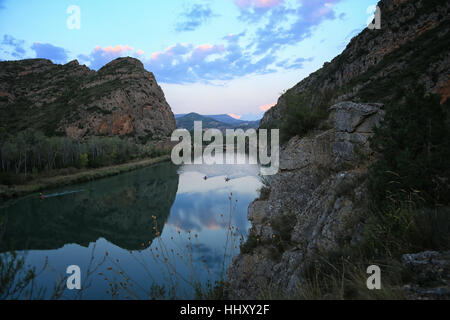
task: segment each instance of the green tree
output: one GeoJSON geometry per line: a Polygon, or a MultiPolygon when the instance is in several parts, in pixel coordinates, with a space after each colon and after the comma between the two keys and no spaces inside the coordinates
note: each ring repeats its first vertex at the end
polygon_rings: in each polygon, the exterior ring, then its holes
{"type": "Polygon", "coordinates": [[[78,164],[80,168],[86,168],[88,166],[89,162],[88,154],[86,153],[82,153],[84,154],[80,154],[79,159],[79,160],[78,164]]]}

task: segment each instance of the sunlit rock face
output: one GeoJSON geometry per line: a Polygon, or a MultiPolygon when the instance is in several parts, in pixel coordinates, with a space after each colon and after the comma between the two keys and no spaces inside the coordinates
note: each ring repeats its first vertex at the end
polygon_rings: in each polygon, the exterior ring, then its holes
{"type": "Polygon", "coordinates": [[[374,129],[381,121],[385,114],[382,104],[359,104],[351,102],[342,102],[329,108],[330,116],[325,126],[330,129],[315,132],[303,138],[294,137],[281,149],[280,172],[270,180],[270,191],[268,195],[255,201],[249,206],[248,217],[253,224],[249,234],[250,239],[258,239],[253,248],[237,257],[228,272],[228,296],[233,299],[255,299],[260,297],[261,291],[270,288],[283,288],[287,295],[294,292],[301,279],[301,272],[305,263],[316,252],[332,250],[345,243],[357,242],[360,237],[361,222],[366,211],[366,169],[373,155],[369,145],[369,139],[374,133],[374,129]],[[277,237],[282,237],[290,246],[281,250],[275,245],[277,237]]]}
{"type": "Polygon", "coordinates": [[[85,66],[80,66],[76,60],[64,65],[57,65],[47,60],[37,59],[9,62],[0,62],[0,96],[1,124],[10,132],[15,132],[30,128],[38,129],[49,135],[65,135],[80,140],[90,136],[119,136],[131,139],[138,143],[144,144],[154,141],[167,140],[176,127],[175,118],[166,100],[163,92],[152,73],[147,71],[139,60],[132,58],[119,58],[106,65],[97,72],[91,70],[85,66]]]}

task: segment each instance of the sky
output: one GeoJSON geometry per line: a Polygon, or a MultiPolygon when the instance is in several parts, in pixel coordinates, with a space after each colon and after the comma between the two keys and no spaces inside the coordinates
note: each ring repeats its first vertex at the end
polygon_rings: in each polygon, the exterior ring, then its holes
{"type": "Polygon", "coordinates": [[[129,56],[141,60],[147,70],[154,73],[174,113],[229,114],[236,118],[253,119],[260,116],[277,102],[280,95],[287,90],[342,52],[351,39],[366,27],[370,14],[369,7],[376,4],[377,0],[126,0],[0,0],[0,60],[15,60],[33,58],[45,58],[61,65],[76,59],[92,69],[97,70],[115,58],[129,56]]]}

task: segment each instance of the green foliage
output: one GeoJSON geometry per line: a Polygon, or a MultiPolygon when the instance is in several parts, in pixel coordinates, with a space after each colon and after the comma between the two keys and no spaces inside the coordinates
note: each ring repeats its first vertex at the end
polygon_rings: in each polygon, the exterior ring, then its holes
{"type": "Polygon", "coordinates": [[[285,102],[287,106],[287,113],[284,121],[281,126],[280,135],[280,139],[282,143],[287,142],[292,136],[303,136],[312,130],[320,128],[321,123],[327,118],[329,105],[334,93],[331,91],[325,90],[325,91],[314,96],[304,93],[297,94],[291,92],[287,92],[284,97],[285,102]]]}
{"type": "Polygon", "coordinates": [[[89,162],[88,155],[87,153],[84,153],[79,156],[79,164],[78,164],[80,168],[86,168],[88,166],[89,162]]]}
{"type": "MultiPolygon", "coordinates": [[[[450,37],[442,37],[442,33],[445,33],[449,26],[449,22],[442,22],[440,25],[426,32],[383,57],[380,62],[372,66],[365,72],[359,75],[354,78],[340,90],[341,95],[351,91],[355,86],[362,85],[361,89],[358,92],[357,97],[362,101],[376,101],[388,103],[394,99],[397,88],[410,88],[414,87],[418,79],[422,79],[424,74],[429,74],[430,65],[442,59],[442,53],[446,51],[450,44],[450,37]],[[401,68],[395,69],[397,71],[386,74],[386,70],[402,62],[407,61],[401,68]]],[[[423,1],[427,4],[429,2],[423,1]]],[[[433,10],[436,10],[434,6],[433,10]]]]}
{"type": "Polygon", "coordinates": [[[253,233],[249,234],[249,235],[247,240],[241,244],[240,249],[241,253],[244,254],[248,254],[252,252],[260,243],[259,244],[259,240],[253,233]]]}
{"type": "Polygon", "coordinates": [[[0,184],[11,185],[25,183],[31,175],[35,175],[53,170],[71,168],[95,168],[120,164],[136,159],[150,156],[157,157],[168,153],[168,149],[148,146],[140,146],[117,137],[92,137],[82,143],[68,137],[47,137],[42,132],[29,129],[22,131],[15,135],[6,134],[6,130],[0,129],[0,184]]]}
{"type": "Polygon", "coordinates": [[[326,112],[325,108],[312,108],[302,99],[297,96],[293,95],[288,95],[286,99],[288,106],[287,112],[286,119],[282,126],[281,131],[281,138],[282,142],[286,142],[289,138],[297,135],[299,136],[303,136],[311,130],[315,128],[319,125],[320,121],[326,117],[326,112]]]}
{"type": "Polygon", "coordinates": [[[377,162],[370,168],[370,189],[374,202],[380,207],[391,199],[401,199],[413,192],[420,192],[420,196],[425,200],[424,205],[431,206],[438,204],[449,205],[450,201],[449,195],[450,169],[450,128],[448,124],[449,110],[449,103],[441,105],[439,96],[435,95],[424,96],[423,90],[416,90],[416,93],[408,95],[405,102],[389,106],[385,119],[380,128],[376,129],[375,135],[371,141],[371,147],[378,155],[377,162]]]}
{"type": "Polygon", "coordinates": [[[448,250],[450,247],[450,209],[441,207],[435,208],[420,208],[421,200],[415,199],[418,194],[411,194],[409,200],[400,202],[392,202],[386,209],[375,211],[365,224],[364,235],[364,240],[361,244],[361,249],[367,257],[386,258],[398,258],[403,254],[411,252],[417,252],[429,250],[448,250]]]}
{"type": "MultiPolygon", "coordinates": [[[[387,106],[387,113],[384,121],[371,141],[371,146],[377,153],[377,160],[369,169],[369,195],[373,203],[362,226],[362,239],[357,244],[343,243],[337,251],[317,252],[308,265],[302,271],[304,281],[299,285],[298,298],[305,299],[404,299],[403,292],[394,288],[400,288],[405,284],[404,275],[407,271],[402,266],[400,261],[402,254],[430,250],[445,251],[450,249],[450,211],[448,198],[450,137],[448,103],[441,105],[439,95],[424,95],[424,89],[418,89],[413,93],[408,94],[402,103],[394,103],[387,106]],[[371,264],[382,266],[383,282],[382,290],[369,291],[365,286],[366,275],[364,270],[371,264]]],[[[400,96],[393,100],[398,101],[406,95],[399,91],[400,96]]]]}

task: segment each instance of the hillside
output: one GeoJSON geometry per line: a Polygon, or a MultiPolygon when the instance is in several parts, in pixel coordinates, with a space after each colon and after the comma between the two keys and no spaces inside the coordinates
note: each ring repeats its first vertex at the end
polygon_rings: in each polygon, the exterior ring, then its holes
{"type": "Polygon", "coordinates": [[[79,140],[92,136],[119,136],[132,139],[136,143],[144,144],[153,141],[166,140],[175,128],[175,119],[162,91],[153,74],[145,70],[141,62],[132,58],[119,58],[106,65],[97,72],[91,70],[85,66],[80,66],[76,60],[64,65],[57,65],[48,60],[39,59],[5,62],[0,62],[0,127],[4,127],[8,133],[15,134],[26,129],[40,130],[48,136],[67,136],[79,140]]]}
{"type": "Polygon", "coordinates": [[[382,14],[382,28],[378,30],[365,29],[357,36],[353,38],[341,54],[292,88],[279,98],[277,105],[266,113],[260,124],[264,127],[282,127],[290,112],[301,104],[311,109],[325,108],[341,101],[370,102],[391,102],[400,88],[409,88],[419,85],[424,86],[427,92],[440,93],[445,101],[450,95],[449,67],[450,53],[450,38],[448,34],[450,26],[450,1],[430,0],[409,1],[405,0],[384,0],[379,3],[382,14]]]}
{"type": "Polygon", "coordinates": [[[235,119],[227,115],[208,116],[202,115],[195,113],[191,113],[186,115],[176,115],[177,128],[182,129],[186,129],[190,131],[194,130],[194,121],[202,121],[203,125],[203,129],[218,129],[222,131],[229,129],[241,129],[246,130],[250,128],[258,128],[260,122],[256,121],[243,121],[235,119]]]}
{"type": "Polygon", "coordinates": [[[261,126],[281,128],[285,140],[280,152],[280,171],[268,178],[257,199],[248,207],[248,218],[252,224],[248,239],[228,270],[225,289],[227,299],[263,299],[450,299],[450,218],[450,204],[448,196],[450,189],[450,166],[447,160],[450,154],[449,41],[450,1],[383,0],[379,4],[382,11],[382,30],[365,30],[352,40],[342,54],[286,92],[279,100],[277,105],[265,114],[261,126]],[[379,266],[382,273],[381,290],[367,290],[367,268],[372,265],[379,266]]]}

